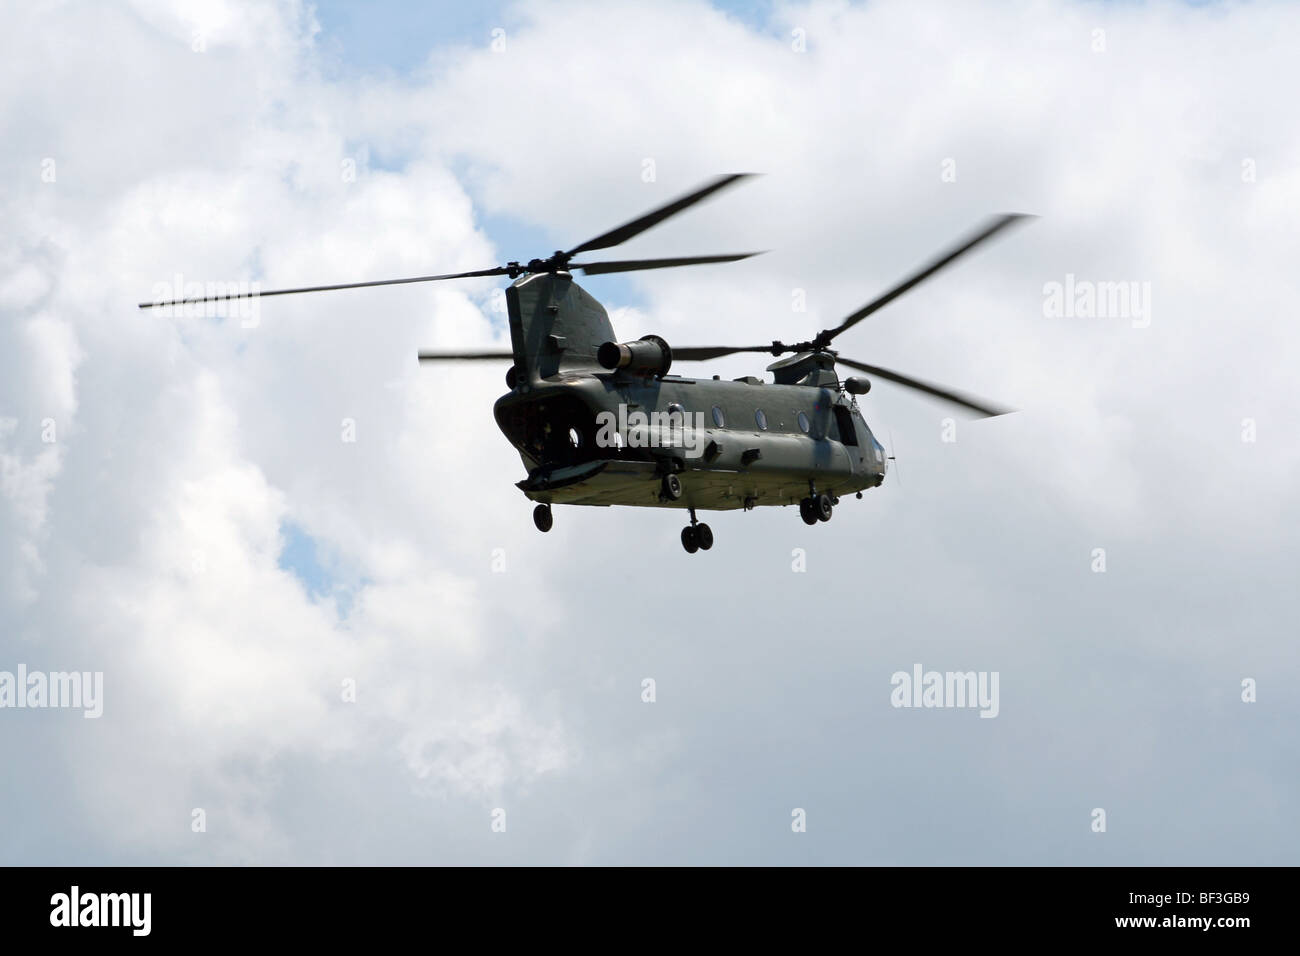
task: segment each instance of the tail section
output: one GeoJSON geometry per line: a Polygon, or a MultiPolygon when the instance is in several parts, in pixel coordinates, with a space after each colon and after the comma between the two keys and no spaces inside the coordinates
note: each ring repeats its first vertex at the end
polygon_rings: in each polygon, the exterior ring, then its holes
{"type": "Polygon", "coordinates": [[[598,371],[597,352],[601,344],[614,340],[614,333],[605,308],[575,283],[568,273],[535,273],[520,278],[505,290],[517,376],[522,381],[536,382],[570,370],[598,371]]]}

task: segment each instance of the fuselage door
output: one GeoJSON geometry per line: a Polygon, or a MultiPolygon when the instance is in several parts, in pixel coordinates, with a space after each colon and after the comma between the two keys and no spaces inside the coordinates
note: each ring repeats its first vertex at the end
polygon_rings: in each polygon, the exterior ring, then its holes
{"type": "Polygon", "coordinates": [[[865,464],[866,449],[860,442],[854,414],[848,406],[837,404],[833,406],[837,428],[840,434],[840,439],[844,446],[849,458],[855,469],[865,464]]]}

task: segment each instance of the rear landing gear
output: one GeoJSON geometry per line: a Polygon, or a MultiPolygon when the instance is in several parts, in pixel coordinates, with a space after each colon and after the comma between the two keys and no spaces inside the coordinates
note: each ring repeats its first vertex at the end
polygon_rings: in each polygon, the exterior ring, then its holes
{"type": "Polygon", "coordinates": [[[534,508],[533,515],[534,523],[538,530],[544,533],[550,531],[553,525],[553,516],[550,504],[539,504],[534,508]]]}
{"type": "Polygon", "coordinates": [[[713,533],[707,524],[697,522],[694,508],[690,509],[691,524],[683,529],[681,533],[682,545],[687,552],[693,554],[700,550],[708,550],[712,548],[714,541],[713,533]]]}
{"type": "Polygon", "coordinates": [[[683,493],[682,486],[680,479],[676,474],[670,473],[663,477],[661,485],[660,497],[662,501],[674,501],[680,499],[683,493]]]}

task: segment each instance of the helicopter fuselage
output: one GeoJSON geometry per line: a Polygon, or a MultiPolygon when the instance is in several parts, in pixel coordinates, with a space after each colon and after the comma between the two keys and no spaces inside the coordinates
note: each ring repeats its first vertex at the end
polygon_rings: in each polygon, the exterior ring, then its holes
{"type": "Polygon", "coordinates": [[[531,500],[546,504],[614,505],[721,510],[797,504],[814,490],[836,498],[880,485],[887,470],[887,457],[853,402],[836,388],[764,383],[755,377],[728,381],[583,370],[518,384],[495,403],[494,412],[499,426],[519,452],[529,473],[518,485],[531,500]],[[670,473],[680,476],[681,496],[673,499],[663,493],[663,478],[670,473]]]}

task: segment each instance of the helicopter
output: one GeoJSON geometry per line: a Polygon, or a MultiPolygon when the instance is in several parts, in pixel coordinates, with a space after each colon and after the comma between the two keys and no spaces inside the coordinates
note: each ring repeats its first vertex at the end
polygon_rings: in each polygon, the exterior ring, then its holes
{"type": "Polygon", "coordinates": [[[828,329],[807,340],[738,346],[674,347],[653,333],[632,341],[618,341],[604,307],[574,281],[573,274],[596,275],[738,261],[760,253],[604,261],[574,261],[578,256],[618,245],[753,174],[725,175],[618,227],[549,257],[460,273],[228,294],[140,303],[139,309],[227,300],[502,275],[513,280],[506,290],[510,351],[419,352],[419,362],[510,361],[505,378],[509,391],[494,403],[495,422],[519,454],[528,475],[516,485],[535,505],[532,518],[538,531],[551,531],[555,504],[686,509],[690,522],[681,532],[682,547],[691,554],[713,548],[714,532],[696,513],[795,504],[806,525],[830,521],[841,498],[882,485],[890,458],[863,418],[857,399],[871,391],[871,379],[856,374],[841,379],[837,365],[929,395],[985,418],[1011,410],[889,369],[840,356],[830,345],[840,335],[1008,227],[1030,217],[1012,213],[994,217],[974,233],[828,329]],[[674,363],[705,361],[739,353],[769,354],[779,359],[767,367],[772,383],[753,375],[733,379],[684,377],[671,372],[674,363]]]}

